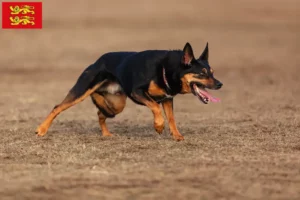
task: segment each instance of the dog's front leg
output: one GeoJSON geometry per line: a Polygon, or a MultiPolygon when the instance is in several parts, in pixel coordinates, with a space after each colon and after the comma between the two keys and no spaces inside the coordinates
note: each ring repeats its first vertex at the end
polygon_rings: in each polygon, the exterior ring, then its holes
{"type": "Polygon", "coordinates": [[[141,90],[139,90],[132,93],[132,98],[133,96],[136,100],[145,105],[152,111],[154,118],[154,127],[157,133],[161,134],[164,128],[164,120],[161,109],[158,103],[157,103],[146,93],[141,90]]]}
{"type": "Polygon", "coordinates": [[[173,108],[173,99],[168,99],[164,101],[163,100],[162,104],[165,114],[168,120],[171,133],[174,139],[178,141],[184,140],[184,138],[179,132],[176,125],[174,117],[173,108]]]}

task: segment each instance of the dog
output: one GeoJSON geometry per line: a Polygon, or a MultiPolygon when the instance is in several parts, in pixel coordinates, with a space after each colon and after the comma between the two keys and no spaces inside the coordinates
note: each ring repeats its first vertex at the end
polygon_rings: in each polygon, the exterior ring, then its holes
{"type": "Polygon", "coordinates": [[[191,93],[195,95],[199,100],[205,104],[209,102],[219,102],[220,100],[209,94],[206,89],[219,90],[223,84],[214,77],[214,72],[209,63],[209,53],[208,42],[200,57],[195,59],[192,46],[187,42],[182,50],[149,50],[138,52],[112,52],[102,55],[96,62],[85,69],[62,102],[54,107],[43,123],[36,129],[36,135],[41,136],[46,134],[55,117],[63,111],[80,102],[90,96],[93,102],[98,109],[98,117],[103,136],[112,136],[112,134],[108,129],[106,123],[106,118],[113,118],[123,110],[126,104],[127,97],[137,104],[146,106],[152,111],[154,118],[154,127],[157,133],[161,134],[164,128],[164,119],[160,103],[168,121],[171,134],[175,140],[180,141],[185,139],[178,130],[175,122],[173,110],[173,98],[178,94],[186,94],[191,93]]]}

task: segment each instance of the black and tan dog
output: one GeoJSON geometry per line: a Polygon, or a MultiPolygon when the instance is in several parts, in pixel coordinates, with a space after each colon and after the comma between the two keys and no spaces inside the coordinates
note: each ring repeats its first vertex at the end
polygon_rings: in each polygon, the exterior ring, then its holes
{"type": "Polygon", "coordinates": [[[86,97],[91,96],[93,102],[99,110],[98,112],[99,122],[103,136],[111,136],[105,122],[107,118],[112,118],[124,109],[127,97],[129,97],[135,103],[146,106],[151,110],[154,116],[154,128],[160,135],[164,128],[164,120],[161,109],[159,104],[161,103],[167,119],[168,120],[171,133],[175,140],[182,140],[184,139],[177,129],[174,117],[173,108],[173,97],[179,94],[183,94],[192,93],[196,96],[206,105],[209,101],[214,102],[220,101],[212,96],[204,89],[221,89],[222,83],[214,78],[212,69],[209,65],[208,58],[209,52],[207,43],[205,50],[198,59],[195,59],[191,45],[188,42],[182,50],[167,51],[163,50],[151,50],[139,52],[114,52],[105,54],[99,58],[96,62],[85,69],[78,79],[76,83],[62,102],[54,108],[43,123],[37,128],[36,133],[40,136],[45,135],[52,122],[57,115],[68,108],[84,100],[86,97]]]}

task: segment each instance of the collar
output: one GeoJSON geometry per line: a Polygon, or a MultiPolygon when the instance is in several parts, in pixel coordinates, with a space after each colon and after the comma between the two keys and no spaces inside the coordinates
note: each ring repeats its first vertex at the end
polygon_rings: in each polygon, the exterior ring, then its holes
{"type": "Polygon", "coordinates": [[[170,94],[171,93],[171,89],[169,84],[167,80],[165,69],[166,68],[162,67],[163,71],[163,79],[166,86],[167,91],[166,92],[170,94]]]}

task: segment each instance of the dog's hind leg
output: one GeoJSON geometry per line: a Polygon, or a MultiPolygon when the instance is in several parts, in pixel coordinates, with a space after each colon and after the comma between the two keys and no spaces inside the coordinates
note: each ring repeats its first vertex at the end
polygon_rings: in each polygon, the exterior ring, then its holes
{"type": "Polygon", "coordinates": [[[126,104],[127,95],[121,93],[119,94],[108,94],[110,93],[100,94],[96,92],[91,95],[91,97],[93,102],[97,107],[99,109],[98,114],[99,124],[102,131],[102,135],[105,136],[110,136],[114,135],[108,130],[106,123],[106,119],[109,118],[114,118],[116,114],[122,112],[126,104]]]}
{"type": "Polygon", "coordinates": [[[105,115],[99,110],[97,113],[98,114],[99,124],[102,131],[102,136],[113,136],[113,135],[108,129],[106,123],[107,116],[105,115]]]}
{"type": "Polygon", "coordinates": [[[74,90],[70,90],[70,91],[63,101],[58,105],[56,105],[44,121],[36,130],[36,134],[39,136],[42,136],[46,134],[49,128],[53,121],[61,112],[82,101],[87,97],[89,96],[97,89],[103,84],[107,81],[105,80],[101,82],[96,84],[91,88],[87,89],[84,93],[79,96],[74,90]]]}

